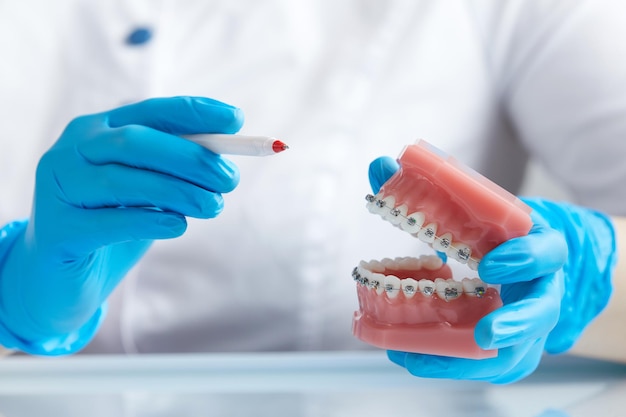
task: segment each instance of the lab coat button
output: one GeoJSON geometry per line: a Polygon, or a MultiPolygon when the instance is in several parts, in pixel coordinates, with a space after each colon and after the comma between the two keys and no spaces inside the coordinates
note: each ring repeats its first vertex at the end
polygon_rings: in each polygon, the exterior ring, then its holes
{"type": "Polygon", "coordinates": [[[151,29],[144,27],[140,27],[135,29],[127,36],[126,40],[126,44],[132,46],[142,45],[150,41],[152,37],[152,33],[151,29]]]}

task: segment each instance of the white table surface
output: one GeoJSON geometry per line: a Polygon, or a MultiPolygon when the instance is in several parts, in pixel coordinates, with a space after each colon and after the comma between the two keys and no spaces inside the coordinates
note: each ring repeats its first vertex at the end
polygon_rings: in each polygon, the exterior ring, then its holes
{"type": "Polygon", "coordinates": [[[311,352],[305,353],[209,354],[119,356],[115,355],[54,358],[11,357],[0,360],[0,417],[87,416],[93,417],[198,416],[308,417],[313,416],[338,417],[358,416],[473,417],[626,417],[626,408],[621,405],[626,397],[626,366],[562,356],[546,358],[534,375],[519,383],[501,386],[480,382],[420,379],[388,361],[384,352],[311,352]]]}

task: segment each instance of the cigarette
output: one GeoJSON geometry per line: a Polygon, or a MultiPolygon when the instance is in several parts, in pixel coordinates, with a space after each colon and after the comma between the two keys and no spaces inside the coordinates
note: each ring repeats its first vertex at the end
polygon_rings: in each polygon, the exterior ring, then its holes
{"type": "Polygon", "coordinates": [[[218,154],[240,155],[253,156],[261,156],[274,155],[290,148],[281,141],[273,137],[226,134],[198,134],[196,135],[184,135],[183,138],[198,144],[218,154]]]}

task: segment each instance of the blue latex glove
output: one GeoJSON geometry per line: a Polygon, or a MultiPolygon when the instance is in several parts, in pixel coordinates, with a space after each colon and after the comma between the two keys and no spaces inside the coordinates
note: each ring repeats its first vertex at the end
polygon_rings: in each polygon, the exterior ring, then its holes
{"type": "MultiPolygon", "coordinates": [[[[390,351],[388,357],[416,376],[436,378],[483,380],[495,383],[510,383],[526,377],[537,368],[544,350],[550,353],[563,353],[575,343],[589,322],[595,318],[607,304],[612,290],[611,278],[616,262],[616,240],[614,228],[609,218],[601,213],[566,203],[557,203],[540,199],[523,199],[532,209],[533,228],[527,236],[511,239],[488,253],[479,264],[479,277],[490,284],[501,284],[501,296],[505,305],[481,319],[475,329],[475,340],[484,349],[499,349],[498,357],[492,359],[474,360],[390,351]]],[[[383,156],[370,165],[370,182],[375,192],[399,168],[395,160],[383,156]]]]}
{"type": "Polygon", "coordinates": [[[32,214],[29,220],[8,225],[0,233],[0,345],[33,354],[52,355],[72,353],[82,348],[91,340],[103,318],[106,298],[154,240],[179,237],[186,229],[186,217],[214,218],[223,208],[222,193],[231,191],[238,184],[239,174],[234,164],[198,145],[174,135],[200,133],[234,133],[240,129],[244,117],[239,109],[207,98],[175,97],[148,100],[102,113],[79,117],[71,122],[58,140],[43,156],[38,164],[32,214]]]}

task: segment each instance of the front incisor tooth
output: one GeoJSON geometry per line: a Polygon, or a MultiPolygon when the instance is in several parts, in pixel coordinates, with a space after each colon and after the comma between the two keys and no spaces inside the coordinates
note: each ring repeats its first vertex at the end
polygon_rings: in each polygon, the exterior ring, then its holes
{"type": "Polygon", "coordinates": [[[435,238],[437,230],[437,224],[433,223],[430,223],[422,228],[417,234],[417,237],[422,241],[426,243],[432,244],[435,240],[435,238]]]}
{"type": "Polygon", "coordinates": [[[402,290],[404,294],[407,299],[411,299],[419,290],[418,282],[414,279],[410,278],[406,278],[401,281],[401,284],[402,290]]]}
{"type": "Polygon", "coordinates": [[[446,301],[450,301],[455,299],[461,296],[463,289],[462,283],[455,281],[451,279],[447,279],[437,278],[435,281],[436,289],[438,297],[446,301]]]}
{"type": "Polygon", "coordinates": [[[415,212],[406,216],[408,217],[403,220],[400,224],[401,229],[411,234],[415,234],[419,232],[425,220],[425,215],[420,212],[415,212]]]}
{"type": "Polygon", "coordinates": [[[389,212],[385,215],[385,219],[394,225],[398,225],[405,220],[408,208],[405,204],[398,207],[390,207],[389,212]]]}
{"type": "Polygon", "coordinates": [[[418,281],[418,287],[420,292],[425,296],[429,297],[433,295],[433,294],[436,290],[435,284],[436,283],[431,280],[423,279],[418,281]]]}
{"type": "Polygon", "coordinates": [[[384,283],[384,290],[386,293],[388,298],[392,299],[397,297],[401,288],[401,282],[400,278],[392,275],[387,275],[389,276],[385,276],[384,283]]]}

